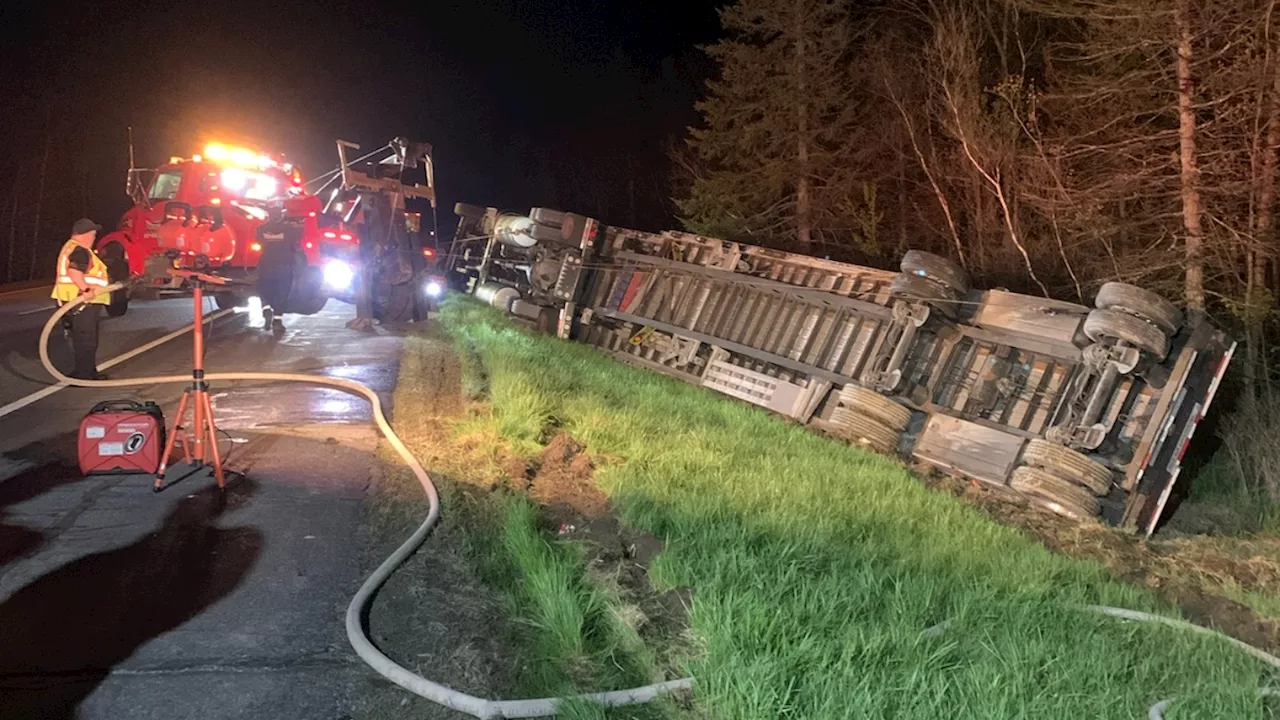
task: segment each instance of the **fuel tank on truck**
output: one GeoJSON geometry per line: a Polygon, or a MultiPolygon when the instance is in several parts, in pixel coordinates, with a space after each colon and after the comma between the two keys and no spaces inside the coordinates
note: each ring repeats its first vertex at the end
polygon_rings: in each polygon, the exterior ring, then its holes
{"type": "Polygon", "coordinates": [[[537,240],[531,235],[535,224],[531,217],[510,213],[505,213],[498,216],[493,231],[499,242],[511,247],[525,249],[530,248],[537,244],[537,240]]]}

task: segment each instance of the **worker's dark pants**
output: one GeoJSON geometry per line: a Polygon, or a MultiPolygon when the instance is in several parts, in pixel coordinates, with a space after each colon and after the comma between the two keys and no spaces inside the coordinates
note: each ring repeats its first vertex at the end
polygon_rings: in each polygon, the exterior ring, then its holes
{"type": "Polygon", "coordinates": [[[83,305],[79,312],[74,311],[71,320],[71,339],[73,347],[74,365],[72,376],[80,378],[92,378],[97,372],[96,360],[99,338],[99,323],[103,306],[99,304],[83,305]]]}

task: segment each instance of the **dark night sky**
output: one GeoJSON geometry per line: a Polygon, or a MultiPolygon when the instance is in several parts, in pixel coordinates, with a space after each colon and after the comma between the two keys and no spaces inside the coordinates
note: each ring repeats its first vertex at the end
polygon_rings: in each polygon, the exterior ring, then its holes
{"type": "Polygon", "coordinates": [[[0,9],[0,130],[7,139],[0,157],[0,190],[7,194],[17,168],[31,172],[52,132],[50,182],[66,183],[83,176],[88,207],[100,220],[113,224],[125,204],[122,188],[127,159],[125,127],[132,124],[140,166],[199,151],[206,139],[225,139],[285,153],[312,176],[336,165],[334,138],[342,137],[372,148],[399,134],[434,144],[443,232],[450,233],[454,200],[522,209],[539,203],[613,216],[608,221],[649,226],[670,224],[662,199],[670,194],[663,145],[696,119],[691,110],[709,67],[696,45],[716,39],[718,3],[704,0],[614,0],[550,2],[495,0],[488,2],[393,3],[231,2],[184,3],[176,9],[162,2],[51,2],[39,9],[0,9]]]}

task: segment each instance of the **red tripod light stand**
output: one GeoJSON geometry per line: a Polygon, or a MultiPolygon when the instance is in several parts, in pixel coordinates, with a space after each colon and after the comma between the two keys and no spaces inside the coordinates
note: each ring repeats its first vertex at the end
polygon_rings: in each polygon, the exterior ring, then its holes
{"type": "Polygon", "coordinates": [[[191,385],[184,391],[170,430],[156,475],[153,491],[158,492],[164,488],[164,478],[175,444],[180,445],[186,461],[195,468],[211,466],[219,488],[225,488],[225,477],[217,443],[217,431],[204,369],[204,290],[207,285],[224,286],[230,284],[227,279],[193,270],[169,269],[170,274],[184,279],[185,283],[193,287],[194,299],[194,321],[193,332],[194,358],[191,385]],[[192,411],[192,422],[189,428],[183,424],[188,406],[192,411]]]}

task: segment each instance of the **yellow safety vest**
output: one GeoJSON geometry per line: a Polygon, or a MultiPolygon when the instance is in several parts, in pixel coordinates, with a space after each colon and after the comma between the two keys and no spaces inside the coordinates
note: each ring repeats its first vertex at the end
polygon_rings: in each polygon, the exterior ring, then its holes
{"type": "MultiPolygon", "coordinates": [[[[57,277],[51,297],[61,303],[69,302],[79,296],[80,291],[69,275],[69,257],[76,248],[83,247],[73,239],[69,239],[62,248],[57,259],[57,277]]],[[[106,265],[91,249],[87,249],[91,259],[90,266],[84,274],[84,281],[91,287],[103,288],[109,285],[109,277],[106,265]]],[[[100,292],[88,302],[97,304],[110,304],[110,293],[100,292]]]]}

